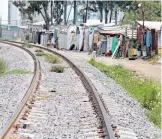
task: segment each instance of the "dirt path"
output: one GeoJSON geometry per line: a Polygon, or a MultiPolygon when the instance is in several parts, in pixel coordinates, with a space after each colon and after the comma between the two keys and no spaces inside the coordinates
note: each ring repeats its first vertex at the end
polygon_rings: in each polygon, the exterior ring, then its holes
{"type": "Polygon", "coordinates": [[[137,72],[136,73],[136,74],[141,75],[149,79],[154,79],[152,80],[159,81],[160,83],[161,79],[161,67],[160,63],[159,65],[153,65],[148,63],[148,62],[141,60],[135,60],[119,59],[120,60],[103,57],[101,58],[97,58],[97,61],[103,62],[104,64],[111,65],[116,64],[116,65],[120,64],[121,65],[127,69],[133,71],[137,72]]]}
{"type": "MultiPolygon", "coordinates": [[[[159,64],[153,65],[147,62],[140,59],[138,60],[119,59],[112,59],[108,57],[97,57],[96,60],[97,61],[101,62],[107,65],[119,65],[119,64],[123,66],[125,68],[129,70],[134,71],[139,75],[141,75],[149,79],[150,79],[160,82],[161,80],[161,65],[159,64]]],[[[62,51],[61,53],[68,53],[69,55],[73,55],[75,57],[79,57],[84,59],[88,61],[89,60],[91,59],[91,55],[88,55],[88,53],[79,52],[75,52],[67,51],[66,52],[62,51]]]]}

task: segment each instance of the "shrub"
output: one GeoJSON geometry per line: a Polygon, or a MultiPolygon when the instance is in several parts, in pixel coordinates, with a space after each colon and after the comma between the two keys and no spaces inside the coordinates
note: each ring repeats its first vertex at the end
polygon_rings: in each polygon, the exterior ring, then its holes
{"type": "Polygon", "coordinates": [[[50,63],[59,63],[60,61],[58,57],[54,55],[45,55],[45,60],[50,63]]]}
{"type": "Polygon", "coordinates": [[[43,56],[45,54],[42,52],[38,52],[37,51],[36,56],[43,56]]]}
{"type": "Polygon", "coordinates": [[[27,42],[25,42],[22,46],[26,48],[33,48],[33,46],[32,46],[27,42]]]}
{"type": "Polygon", "coordinates": [[[64,67],[60,65],[54,65],[56,66],[52,66],[51,70],[52,72],[63,73],[64,71],[64,67]]]}
{"type": "Polygon", "coordinates": [[[4,60],[0,58],[0,74],[4,74],[6,70],[7,67],[5,61],[4,60]]]}
{"type": "Polygon", "coordinates": [[[35,52],[44,52],[40,49],[36,49],[35,52]]]}

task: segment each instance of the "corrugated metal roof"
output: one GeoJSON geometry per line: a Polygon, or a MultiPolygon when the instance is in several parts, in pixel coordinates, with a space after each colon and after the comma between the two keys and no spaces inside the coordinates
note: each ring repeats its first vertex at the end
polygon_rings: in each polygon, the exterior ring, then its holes
{"type": "Polygon", "coordinates": [[[123,29],[123,27],[121,26],[106,26],[104,27],[100,27],[101,30],[104,30],[107,31],[105,30],[110,31],[118,31],[123,29]]]}
{"type": "Polygon", "coordinates": [[[100,27],[100,33],[103,34],[108,34],[113,35],[120,34],[124,34],[125,33],[125,29],[121,26],[106,26],[104,27],[100,27]]]}
{"type": "MultiPolygon", "coordinates": [[[[161,26],[162,26],[162,22],[150,21],[144,21],[144,26],[148,28],[149,29],[153,29],[160,30],[161,26]]],[[[138,24],[143,25],[143,21],[137,21],[138,24]]]]}
{"type": "Polygon", "coordinates": [[[99,21],[101,20],[97,20],[93,19],[91,20],[87,20],[87,23],[82,23],[86,26],[95,26],[104,25],[104,23],[102,22],[99,21]]]}
{"type": "Polygon", "coordinates": [[[123,34],[123,32],[121,31],[113,31],[105,30],[107,31],[103,30],[99,31],[101,32],[99,33],[103,34],[107,35],[105,34],[109,35],[107,34],[114,35],[123,34]]]}

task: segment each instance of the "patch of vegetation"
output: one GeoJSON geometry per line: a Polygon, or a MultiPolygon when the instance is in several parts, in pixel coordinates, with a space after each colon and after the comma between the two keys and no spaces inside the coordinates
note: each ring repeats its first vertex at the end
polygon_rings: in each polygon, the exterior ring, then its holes
{"type": "Polygon", "coordinates": [[[100,70],[100,71],[105,73],[105,74],[113,79],[125,89],[129,95],[135,98],[142,106],[142,107],[146,109],[147,111],[146,115],[156,126],[160,127],[161,121],[160,115],[161,113],[161,102],[160,97],[161,93],[161,87],[160,83],[156,82],[150,80],[137,77],[134,73],[125,69],[121,66],[113,65],[114,66],[109,66],[102,64],[104,63],[97,62],[94,60],[90,60],[89,63],[100,70]]]}
{"type": "Polygon", "coordinates": [[[151,64],[155,64],[159,59],[159,56],[155,56],[151,58],[150,61],[151,64]]]}
{"type": "Polygon", "coordinates": [[[6,41],[10,39],[4,38],[0,38],[0,40],[4,41],[3,40],[5,41],[6,39],[6,41]]]}
{"type": "Polygon", "coordinates": [[[0,75],[4,74],[6,70],[7,66],[4,60],[5,59],[0,58],[0,75]]]}
{"type": "Polygon", "coordinates": [[[40,49],[36,49],[35,52],[44,52],[40,49]]]}
{"type": "Polygon", "coordinates": [[[7,66],[4,60],[0,58],[0,76],[3,76],[9,74],[32,74],[32,72],[30,71],[26,71],[21,69],[17,69],[9,71],[6,71],[7,67],[7,66]]]}
{"type": "Polygon", "coordinates": [[[56,56],[51,54],[46,54],[45,56],[45,60],[50,63],[60,63],[60,59],[56,56]]]}
{"type": "Polygon", "coordinates": [[[36,56],[44,56],[46,54],[43,52],[36,52],[36,56]]]}
{"type": "Polygon", "coordinates": [[[34,47],[27,42],[25,42],[22,46],[26,48],[32,48],[34,47]]]}
{"type": "Polygon", "coordinates": [[[52,72],[63,73],[65,68],[64,66],[59,65],[56,65],[52,66],[51,70],[52,72]]]}
{"type": "Polygon", "coordinates": [[[22,69],[14,69],[16,70],[12,70],[5,73],[8,74],[32,74],[32,72],[30,71],[26,71],[22,69]]]}

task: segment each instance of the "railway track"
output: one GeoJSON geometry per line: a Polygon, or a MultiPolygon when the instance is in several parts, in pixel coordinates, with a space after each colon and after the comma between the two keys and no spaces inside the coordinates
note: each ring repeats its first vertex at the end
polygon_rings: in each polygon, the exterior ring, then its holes
{"type": "MultiPolygon", "coordinates": [[[[57,95],[57,91],[53,90],[48,90],[44,91],[40,90],[40,82],[42,78],[41,73],[41,65],[35,55],[30,50],[23,48],[20,44],[15,44],[15,42],[11,42],[3,41],[5,43],[18,47],[22,48],[32,56],[35,62],[35,73],[30,87],[23,99],[19,109],[11,119],[12,119],[1,134],[1,139],[15,138],[16,139],[22,138],[23,139],[28,139],[32,138],[35,139],[39,138],[39,139],[43,138],[51,139],[57,135],[51,132],[45,137],[44,134],[40,135],[36,137],[35,134],[42,132],[48,132],[43,130],[44,129],[50,130],[50,122],[48,125],[45,125],[44,121],[48,122],[49,111],[50,111],[49,107],[49,103],[52,103],[54,98],[53,94],[57,95]],[[37,129],[40,132],[36,133],[37,129]],[[48,105],[41,105],[46,104],[48,105]]],[[[110,124],[108,115],[104,106],[98,95],[97,91],[91,82],[77,66],[64,56],[50,49],[42,47],[36,45],[32,45],[35,47],[47,51],[56,55],[60,57],[67,62],[69,66],[73,69],[74,74],[77,74],[77,77],[81,80],[88,95],[84,94],[83,95],[83,99],[76,99],[80,107],[75,107],[80,111],[84,111],[88,112],[88,117],[84,116],[81,119],[80,124],[76,122],[75,118],[69,121],[72,125],[81,127],[81,132],[77,133],[78,137],[75,138],[86,138],[86,139],[91,138],[91,139],[98,138],[113,139],[115,138],[114,133],[110,124]],[[83,132],[84,136],[81,136],[83,132]]],[[[59,132],[63,129],[59,129],[55,131],[58,135],[63,133],[59,132]]],[[[62,137],[58,136],[61,138],[73,138],[75,137],[65,137],[67,136],[62,137]]],[[[55,115],[51,114],[55,118],[59,118],[55,115]]],[[[77,96],[82,95],[82,94],[77,94],[77,96]]],[[[73,130],[68,132],[74,132],[73,130]]],[[[76,94],[71,94],[72,96],[76,94]]],[[[63,122],[62,120],[58,122],[63,122]]],[[[58,128],[58,126],[55,127],[58,128]]],[[[65,129],[68,130],[70,129],[65,129]]]]}

